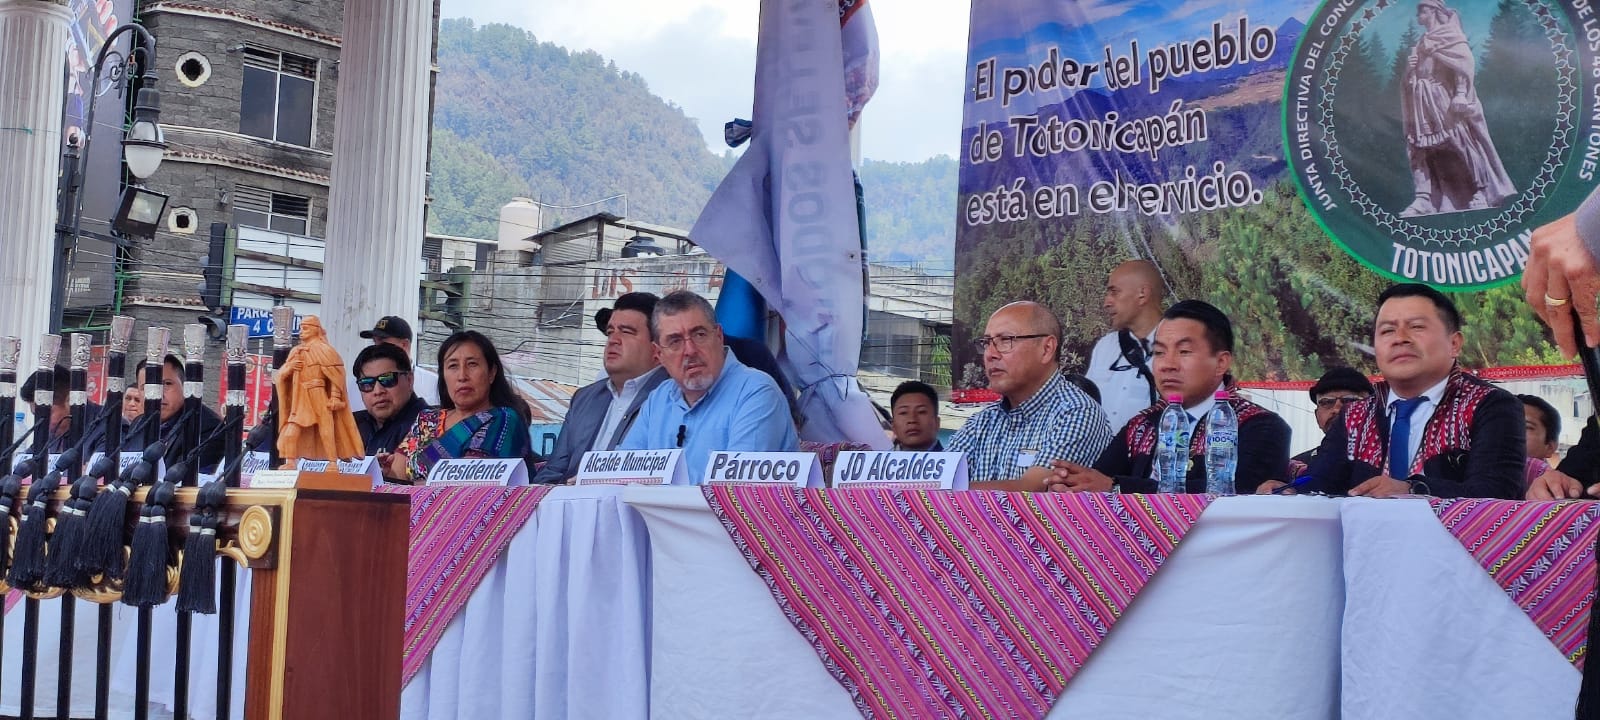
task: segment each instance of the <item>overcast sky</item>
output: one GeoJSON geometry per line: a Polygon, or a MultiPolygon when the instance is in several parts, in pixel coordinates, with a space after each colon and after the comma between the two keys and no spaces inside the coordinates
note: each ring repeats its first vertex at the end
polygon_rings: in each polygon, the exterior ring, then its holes
{"type": "MultiPolygon", "coordinates": [[[[616,61],[619,67],[642,75],[654,93],[676,104],[699,123],[711,148],[723,152],[722,123],[734,117],[750,117],[759,3],[755,0],[443,0],[442,17],[468,17],[479,23],[505,22],[531,31],[540,39],[574,49],[591,49],[616,61]]],[[[957,157],[962,116],[962,93],[970,0],[871,0],[882,52],[880,89],[863,114],[863,157],[891,161],[917,161],[941,154],[957,157]]]]}

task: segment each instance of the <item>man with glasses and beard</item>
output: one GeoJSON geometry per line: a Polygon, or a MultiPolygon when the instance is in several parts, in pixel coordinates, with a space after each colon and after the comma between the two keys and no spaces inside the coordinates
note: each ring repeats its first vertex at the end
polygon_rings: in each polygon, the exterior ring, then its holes
{"type": "Polygon", "coordinates": [[[798,451],[799,442],[788,402],[771,376],[742,364],[726,344],[711,304],[691,291],[681,290],[667,294],[655,304],[649,327],[659,361],[673,382],[663,382],[651,392],[617,450],[666,449],[681,448],[689,483],[698,484],[703,480],[710,453],[717,451],[798,451]]]}
{"type": "Polygon", "coordinates": [[[1001,394],[1002,400],[971,416],[946,446],[949,451],[967,453],[971,489],[1019,491],[1044,491],[1052,477],[1051,463],[1061,459],[1082,464],[1092,463],[1112,440],[1112,431],[1100,406],[1081,389],[1064,378],[1056,361],[1062,325],[1052,312],[1036,302],[1014,302],[997,310],[988,320],[983,335],[972,342],[981,354],[990,389],[1001,394]]]}
{"type": "Polygon", "coordinates": [[[1113,330],[1098,341],[1092,351],[1086,375],[1101,391],[1100,401],[1112,430],[1117,432],[1136,414],[1160,400],[1148,362],[1155,331],[1162,318],[1163,281],[1156,267],[1148,261],[1134,260],[1122,263],[1109,276],[1103,305],[1113,330]]]}
{"type": "Polygon", "coordinates": [[[358,354],[352,368],[355,384],[365,403],[365,409],[353,413],[367,456],[383,455],[395,448],[405,436],[421,411],[429,407],[427,402],[415,394],[411,363],[406,352],[395,345],[383,343],[367,346],[358,354]]]}

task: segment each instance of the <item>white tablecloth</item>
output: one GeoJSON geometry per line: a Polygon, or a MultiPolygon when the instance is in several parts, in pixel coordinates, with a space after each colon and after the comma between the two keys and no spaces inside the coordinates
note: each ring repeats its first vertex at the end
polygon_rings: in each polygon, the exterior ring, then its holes
{"type": "Polygon", "coordinates": [[[549,494],[449,626],[427,663],[402,693],[402,717],[409,719],[570,718],[621,719],[649,717],[650,626],[649,544],[645,528],[635,512],[619,501],[620,487],[563,487],[549,494]]]}
{"type": "MultiPolygon", "coordinates": [[[[1342,593],[1338,502],[1319,498],[1248,497],[1223,499],[1210,506],[1057,701],[1052,717],[1137,718],[1337,718],[1339,691],[1339,633],[1342,593]]],[[[705,503],[699,489],[631,488],[623,498],[640,511],[651,531],[655,591],[655,627],[651,707],[656,718],[725,717],[733,707],[741,718],[859,718],[845,690],[824,668],[813,649],[792,626],[705,503]]]]}
{"type": "Polygon", "coordinates": [[[1581,675],[1437,519],[1424,499],[1376,500],[1354,499],[1341,501],[1347,605],[1343,628],[1343,713],[1352,720],[1403,718],[1411,720],[1452,720],[1572,717],[1581,675]]]}

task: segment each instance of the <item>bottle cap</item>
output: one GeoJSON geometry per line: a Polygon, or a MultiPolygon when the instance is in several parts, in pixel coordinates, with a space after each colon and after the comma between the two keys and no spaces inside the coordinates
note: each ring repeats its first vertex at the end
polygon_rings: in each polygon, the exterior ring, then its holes
{"type": "Polygon", "coordinates": [[[1214,398],[1220,400],[1224,400],[1229,398],[1229,392],[1226,390],[1219,390],[1215,393],[1214,398]]]}
{"type": "Polygon", "coordinates": [[[1167,396],[1166,400],[1170,403],[1181,403],[1183,397],[1179,394],[1174,393],[1167,396]]]}

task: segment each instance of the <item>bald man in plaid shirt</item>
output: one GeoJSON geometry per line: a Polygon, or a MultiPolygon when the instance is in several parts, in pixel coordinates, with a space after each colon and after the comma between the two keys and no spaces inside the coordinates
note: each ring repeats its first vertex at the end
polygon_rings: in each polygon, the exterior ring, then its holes
{"type": "Polygon", "coordinates": [[[973,340],[982,355],[990,389],[1002,394],[1002,400],[972,416],[952,438],[946,449],[967,453],[971,489],[1042,491],[1047,488],[1052,460],[1065,460],[1078,463],[1092,463],[1110,442],[1113,434],[1102,408],[1083,391],[1062,377],[1056,362],[1061,333],[1060,322],[1048,308],[1033,302],[1014,302],[999,309],[989,319],[982,337],[973,340]]]}

